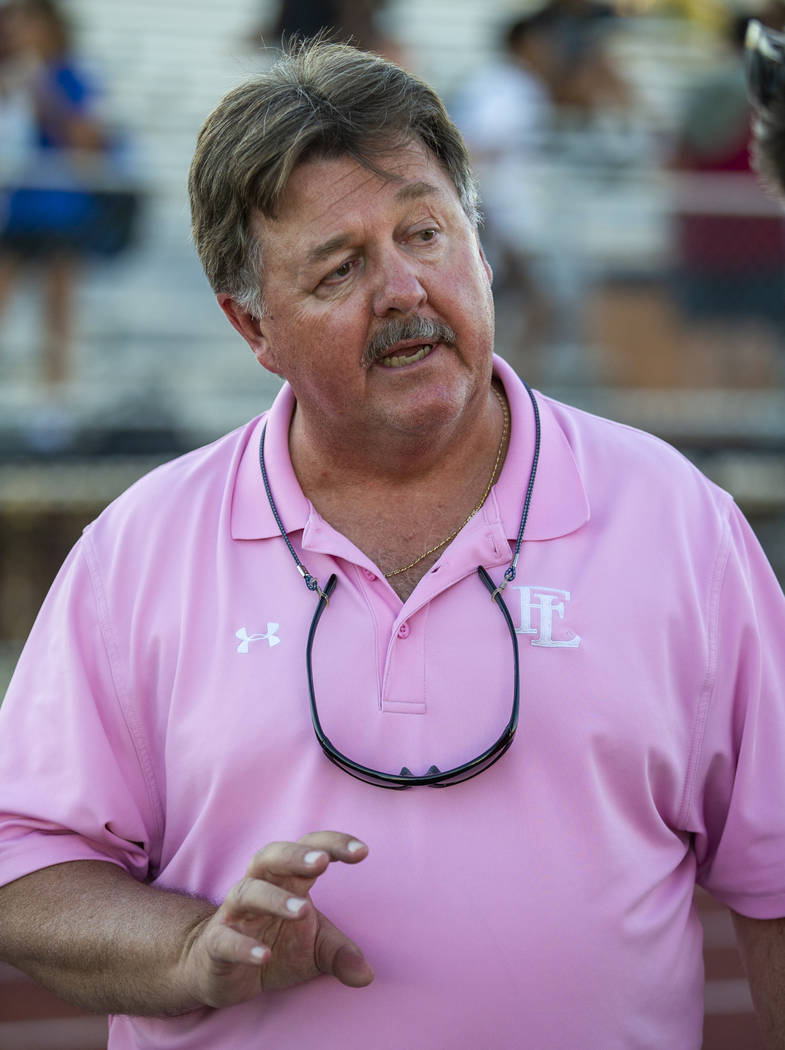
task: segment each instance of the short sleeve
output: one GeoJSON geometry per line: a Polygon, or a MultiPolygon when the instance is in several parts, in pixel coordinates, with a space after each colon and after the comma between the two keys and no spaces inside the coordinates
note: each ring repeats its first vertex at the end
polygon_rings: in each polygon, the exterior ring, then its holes
{"type": "Polygon", "coordinates": [[[95,582],[85,555],[84,537],[67,558],[41,610],[21,656],[0,713],[0,885],[46,866],[74,860],[104,860],[121,866],[139,880],[148,876],[151,851],[161,832],[154,791],[145,772],[118,695],[96,596],[95,582]]]}
{"type": "Polygon", "coordinates": [[[692,827],[698,864],[697,880],[711,895],[743,914],[759,919],[785,916],[785,596],[752,530],[737,508],[733,506],[717,581],[711,644],[713,663],[702,720],[692,803],[692,827]]]}

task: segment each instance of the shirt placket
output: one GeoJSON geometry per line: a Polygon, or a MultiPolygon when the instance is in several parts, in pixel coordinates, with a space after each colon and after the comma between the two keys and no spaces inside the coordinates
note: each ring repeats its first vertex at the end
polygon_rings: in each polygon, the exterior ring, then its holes
{"type": "Polygon", "coordinates": [[[426,714],[427,709],[425,663],[426,634],[429,605],[410,615],[403,609],[392,625],[386,651],[382,681],[381,708],[384,713],[416,715],[426,714]]]}

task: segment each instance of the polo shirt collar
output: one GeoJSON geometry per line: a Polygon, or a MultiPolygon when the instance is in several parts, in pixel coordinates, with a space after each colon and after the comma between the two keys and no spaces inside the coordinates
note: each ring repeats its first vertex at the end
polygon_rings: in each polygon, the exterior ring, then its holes
{"type": "MultiPolygon", "coordinates": [[[[265,492],[259,461],[259,444],[265,421],[265,467],[278,511],[287,534],[303,530],[314,513],[312,506],[301,490],[290,460],[288,444],[289,427],[294,406],[294,396],[288,384],[284,384],[270,410],[249,427],[247,443],[239,463],[232,495],[231,534],[234,539],[262,539],[279,535],[279,529],[265,492]]],[[[541,444],[538,468],[525,535],[525,540],[545,540],[569,534],[589,520],[588,499],[572,449],[549,400],[536,393],[541,423],[541,444]]],[[[506,538],[514,540],[517,535],[532,461],[535,433],[534,413],[527,391],[511,367],[500,358],[494,357],[494,371],[504,385],[511,411],[510,441],[504,467],[492,493],[506,538]]]]}
{"type": "Polygon", "coordinates": [[[262,539],[280,535],[280,531],[265,491],[260,464],[260,440],[266,423],[264,456],[265,468],[278,512],[287,534],[304,529],[312,510],[311,504],[302,491],[291,463],[288,440],[290,423],[295,403],[293,392],[288,384],[284,384],[275,399],[269,412],[260,417],[250,429],[250,434],[237,471],[232,499],[231,534],[233,539],[262,539]]]}
{"type": "MultiPolygon", "coordinates": [[[[588,498],[572,448],[549,399],[535,392],[540,418],[540,450],[531,504],[524,535],[525,540],[547,540],[570,534],[586,523],[590,516],[588,498]]],[[[494,493],[504,531],[509,540],[517,538],[525,495],[531,471],[536,429],[533,407],[528,392],[513,369],[502,358],[494,357],[494,372],[503,383],[511,412],[510,437],[507,456],[494,493]]]]}

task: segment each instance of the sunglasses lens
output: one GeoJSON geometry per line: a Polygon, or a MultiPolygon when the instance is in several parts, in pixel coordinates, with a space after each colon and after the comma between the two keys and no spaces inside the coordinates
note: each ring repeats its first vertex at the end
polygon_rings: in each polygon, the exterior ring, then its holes
{"type": "Polygon", "coordinates": [[[396,790],[402,790],[417,786],[445,787],[464,782],[485,771],[502,757],[510,746],[515,734],[515,729],[511,726],[490,751],[477,759],[453,770],[443,773],[433,764],[424,776],[417,776],[405,765],[398,774],[388,774],[359,765],[321,741],[322,748],[327,758],[342,771],[357,779],[374,786],[396,790]]]}

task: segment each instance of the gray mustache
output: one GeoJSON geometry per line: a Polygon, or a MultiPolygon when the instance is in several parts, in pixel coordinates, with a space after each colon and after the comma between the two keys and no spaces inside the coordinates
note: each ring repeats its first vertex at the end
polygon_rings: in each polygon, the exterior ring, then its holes
{"type": "Polygon", "coordinates": [[[392,319],[384,323],[367,345],[363,357],[363,367],[369,368],[384,356],[398,343],[403,341],[416,340],[426,343],[442,343],[448,345],[455,345],[456,335],[450,327],[440,321],[413,316],[405,319],[392,319]]]}

